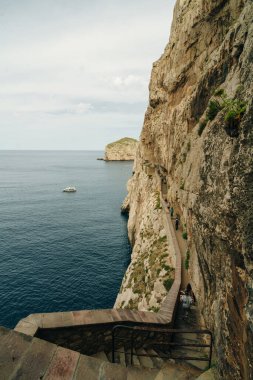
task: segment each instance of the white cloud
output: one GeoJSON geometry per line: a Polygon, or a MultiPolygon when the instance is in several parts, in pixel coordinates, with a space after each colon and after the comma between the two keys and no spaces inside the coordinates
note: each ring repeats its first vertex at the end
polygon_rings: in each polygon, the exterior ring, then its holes
{"type": "MultiPolygon", "coordinates": [[[[70,116],[72,123],[83,122],[83,137],[88,146],[91,139],[89,132],[91,126],[97,127],[104,120],[97,115],[102,111],[96,104],[108,102],[110,111],[113,104],[118,104],[116,111],[110,114],[112,124],[123,125],[124,115],[130,104],[139,104],[139,116],[130,122],[135,124],[135,128],[141,128],[140,121],[143,117],[148,96],[148,84],[152,62],[160,56],[168,39],[170,21],[172,13],[172,0],[143,0],[123,2],[112,0],[105,2],[101,0],[88,1],[84,0],[65,1],[27,0],[20,2],[16,0],[10,3],[6,2],[5,6],[0,14],[0,40],[1,50],[0,73],[0,118],[2,126],[17,128],[17,115],[22,115],[22,125],[31,123],[31,128],[38,129],[56,122],[58,116],[61,125],[68,125],[70,116]],[[40,125],[32,115],[43,114],[44,124],[40,125]],[[91,114],[93,118],[88,120],[86,116],[91,114]],[[122,111],[118,108],[122,103],[122,111]]],[[[33,147],[33,134],[28,135],[23,133],[23,148],[33,147]]],[[[4,134],[0,142],[0,148],[6,145],[4,134]]],[[[104,143],[98,136],[98,147],[102,148],[104,143]]]]}
{"type": "Polygon", "coordinates": [[[130,74],[124,77],[118,76],[113,78],[112,83],[114,87],[123,89],[130,88],[136,88],[140,86],[142,87],[146,87],[148,84],[148,83],[147,79],[136,75],[130,74]]]}
{"type": "Polygon", "coordinates": [[[84,114],[93,109],[92,105],[88,103],[78,103],[80,104],[76,104],[67,106],[65,105],[61,107],[60,106],[56,107],[52,106],[46,106],[42,103],[41,107],[35,108],[33,106],[29,105],[21,106],[17,107],[16,112],[19,113],[35,113],[56,114],[75,114],[80,115],[84,114]]]}

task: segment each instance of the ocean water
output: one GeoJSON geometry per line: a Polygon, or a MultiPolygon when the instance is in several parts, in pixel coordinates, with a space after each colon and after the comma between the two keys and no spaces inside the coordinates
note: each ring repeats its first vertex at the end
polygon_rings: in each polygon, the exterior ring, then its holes
{"type": "Polygon", "coordinates": [[[0,289],[0,325],[13,328],[20,319],[32,313],[102,308],[109,308],[113,305],[125,271],[130,259],[130,247],[127,236],[127,219],[120,214],[120,206],[126,194],[126,183],[132,172],[132,162],[116,162],[106,163],[95,159],[102,156],[102,152],[60,151],[1,151],[0,156],[0,289]],[[62,193],[63,188],[72,185],[77,187],[77,193],[62,193]]]}

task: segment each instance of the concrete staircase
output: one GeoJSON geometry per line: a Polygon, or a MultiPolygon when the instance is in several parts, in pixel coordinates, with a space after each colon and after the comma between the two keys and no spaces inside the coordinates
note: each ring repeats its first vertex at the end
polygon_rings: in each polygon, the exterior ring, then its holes
{"type": "MultiPolygon", "coordinates": [[[[174,335],[173,340],[174,346],[166,346],[162,347],[158,344],[155,344],[148,340],[139,347],[135,346],[133,350],[134,355],[131,364],[131,351],[128,345],[123,342],[121,346],[116,346],[115,357],[115,365],[119,364],[121,368],[126,368],[127,372],[127,379],[154,379],[158,380],[175,379],[196,379],[208,369],[208,361],[198,360],[200,358],[208,360],[209,350],[207,347],[181,346],[181,344],[202,345],[207,343],[201,334],[185,332],[179,333],[174,335]],[[181,360],[190,356],[192,360],[181,360]],[[196,361],[192,359],[198,358],[196,361]]],[[[175,328],[182,331],[187,330],[199,330],[199,325],[198,308],[194,304],[186,317],[184,311],[179,304],[177,315],[175,328]]],[[[112,362],[112,352],[101,351],[91,356],[108,364],[112,362]]]]}
{"type": "MultiPolygon", "coordinates": [[[[196,379],[201,375],[203,371],[191,365],[177,363],[172,359],[162,359],[157,351],[150,349],[145,350],[144,348],[134,350],[136,355],[133,358],[133,366],[130,362],[130,352],[121,347],[119,353],[117,351],[115,367],[118,363],[122,367],[126,368],[128,376],[127,379],[158,379],[196,379]],[[141,356],[143,355],[151,355],[149,356],[141,356]]],[[[100,352],[92,356],[95,358],[107,363],[111,363],[111,355],[104,352],[100,352]]]]}
{"type": "MultiPolygon", "coordinates": [[[[203,371],[190,365],[178,363],[172,360],[166,360],[159,358],[135,356],[134,365],[129,367],[129,352],[123,350],[119,355],[118,360],[120,364],[114,364],[110,363],[108,355],[103,352],[95,355],[96,357],[87,356],[40,339],[0,327],[0,380],[108,380],[184,380],[197,379],[203,371]]],[[[212,380],[215,378],[211,375],[202,379],[212,380]]],[[[137,352],[140,355],[144,353],[146,349],[142,349],[137,352]]],[[[153,355],[152,351],[146,352],[153,355]]]]}
{"type": "MultiPolygon", "coordinates": [[[[139,348],[134,350],[135,355],[133,357],[133,365],[131,365],[131,359],[130,350],[126,349],[122,346],[116,354],[115,357],[115,363],[127,369],[129,379],[166,379],[195,379],[201,375],[203,371],[202,369],[198,368],[198,365],[190,365],[180,363],[172,359],[167,359],[163,357],[164,353],[150,349],[139,348]]],[[[103,361],[104,362],[111,363],[111,353],[100,352],[92,356],[95,358],[103,361]]]]}

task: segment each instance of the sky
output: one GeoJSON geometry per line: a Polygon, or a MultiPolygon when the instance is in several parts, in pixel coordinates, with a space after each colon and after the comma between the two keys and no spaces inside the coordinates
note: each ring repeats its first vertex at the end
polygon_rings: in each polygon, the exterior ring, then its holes
{"type": "Polygon", "coordinates": [[[153,62],[161,56],[168,41],[174,5],[174,0],[42,0],[0,0],[0,44],[1,48],[0,69],[0,149],[85,150],[103,150],[106,144],[125,136],[139,138],[148,101],[148,86],[153,62]]]}

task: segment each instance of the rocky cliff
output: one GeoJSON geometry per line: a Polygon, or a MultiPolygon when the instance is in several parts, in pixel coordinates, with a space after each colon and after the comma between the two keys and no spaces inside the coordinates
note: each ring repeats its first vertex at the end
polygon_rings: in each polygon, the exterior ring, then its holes
{"type": "MultiPolygon", "coordinates": [[[[150,294],[144,269],[150,270],[150,266],[145,260],[145,252],[152,250],[152,242],[162,236],[162,223],[159,218],[159,211],[154,205],[158,182],[150,167],[158,170],[163,183],[163,190],[169,202],[174,208],[187,232],[188,241],[189,276],[206,324],[214,333],[214,342],[217,359],[217,365],[221,379],[253,379],[253,255],[252,244],[253,212],[252,208],[253,168],[252,156],[253,128],[253,6],[252,0],[178,0],[175,6],[170,38],[163,55],[153,66],[150,84],[150,97],[134,167],[134,174],[128,185],[129,193],[123,207],[129,211],[129,237],[133,246],[132,262],[124,279],[116,306],[149,308],[150,294]],[[134,283],[129,281],[129,277],[144,281],[144,286],[134,294],[134,283]],[[139,299],[134,302],[136,293],[139,299]],[[140,270],[143,275],[138,277],[140,270]]],[[[158,247],[156,255],[161,257],[165,247],[158,247]]],[[[154,306],[160,301],[153,294],[154,306]]]]}
{"type": "Polygon", "coordinates": [[[107,145],[105,149],[105,153],[104,160],[107,161],[121,161],[134,160],[138,143],[138,141],[132,138],[130,138],[126,137],[114,142],[107,145]]]}

